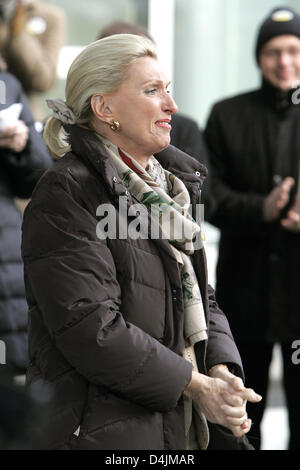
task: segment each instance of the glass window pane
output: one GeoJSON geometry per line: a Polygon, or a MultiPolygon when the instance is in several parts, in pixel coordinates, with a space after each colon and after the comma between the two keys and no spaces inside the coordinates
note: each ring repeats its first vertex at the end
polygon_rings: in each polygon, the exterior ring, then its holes
{"type": "Polygon", "coordinates": [[[131,22],[147,26],[147,12],[148,0],[55,0],[47,0],[48,3],[54,4],[63,8],[66,14],[68,22],[67,27],[67,35],[66,44],[71,45],[86,45],[94,40],[98,32],[109,23],[113,21],[119,20],[131,22]]]}

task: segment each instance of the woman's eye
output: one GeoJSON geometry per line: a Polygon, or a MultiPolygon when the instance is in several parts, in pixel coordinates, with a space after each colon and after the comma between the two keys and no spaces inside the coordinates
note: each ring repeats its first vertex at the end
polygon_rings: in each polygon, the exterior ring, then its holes
{"type": "Polygon", "coordinates": [[[155,94],[156,90],[157,89],[150,89],[152,90],[147,90],[146,93],[149,94],[155,94]]]}

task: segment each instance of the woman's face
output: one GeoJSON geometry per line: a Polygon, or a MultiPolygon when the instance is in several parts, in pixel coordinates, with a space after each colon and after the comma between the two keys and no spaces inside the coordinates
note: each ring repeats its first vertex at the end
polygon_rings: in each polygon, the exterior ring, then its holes
{"type": "Polygon", "coordinates": [[[118,139],[117,145],[133,156],[151,156],[152,154],[160,151],[169,145],[170,141],[171,121],[171,115],[177,112],[177,107],[168,90],[169,82],[157,60],[150,57],[144,57],[135,60],[130,66],[125,80],[118,91],[106,97],[108,106],[113,118],[120,122],[120,130],[110,135],[118,139]]]}

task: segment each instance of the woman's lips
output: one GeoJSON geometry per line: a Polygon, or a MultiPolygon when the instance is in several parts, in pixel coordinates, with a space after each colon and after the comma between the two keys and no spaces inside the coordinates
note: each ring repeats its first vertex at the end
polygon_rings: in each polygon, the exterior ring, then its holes
{"type": "Polygon", "coordinates": [[[171,120],[159,120],[155,122],[155,124],[156,126],[170,130],[171,130],[171,126],[170,124],[171,120]]]}

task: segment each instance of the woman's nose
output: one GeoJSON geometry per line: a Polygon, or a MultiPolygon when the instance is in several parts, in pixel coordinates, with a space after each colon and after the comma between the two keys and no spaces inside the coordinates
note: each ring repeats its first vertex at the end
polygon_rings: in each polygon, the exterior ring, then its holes
{"type": "Polygon", "coordinates": [[[167,93],[166,98],[164,105],[164,111],[166,111],[170,113],[171,114],[175,114],[178,110],[177,104],[176,103],[172,96],[169,93],[168,95],[167,93]]]}

